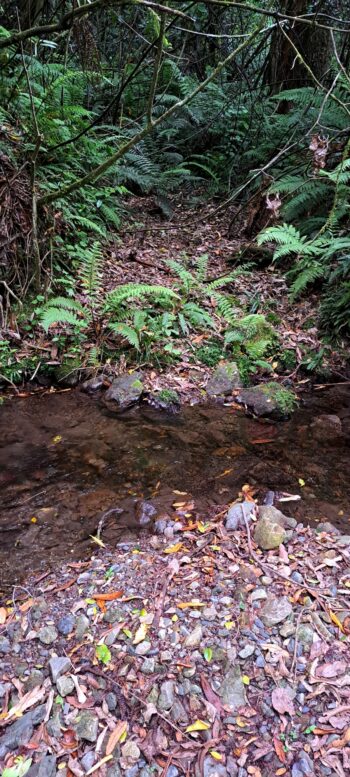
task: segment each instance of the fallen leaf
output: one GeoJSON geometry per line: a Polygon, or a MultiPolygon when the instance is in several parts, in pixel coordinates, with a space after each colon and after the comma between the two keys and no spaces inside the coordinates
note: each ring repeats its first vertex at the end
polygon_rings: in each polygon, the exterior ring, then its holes
{"type": "Polygon", "coordinates": [[[207,723],[199,719],[198,719],[192,724],[191,724],[185,729],[186,733],[189,733],[208,730],[210,728],[210,724],[207,723]]]}
{"type": "Polygon", "coordinates": [[[169,554],[178,552],[182,549],[183,545],[183,543],[179,542],[165,549],[164,552],[165,554],[169,554]]]}
{"type": "Polygon", "coordinates": [[[286,763],[286,754],[282,743],[277,737],[273,737],[273,743],[275,751],[277,755],[277,756],[282,763],[286,763]]]}
{"type": "Polygon", "coordinates": [[[145,623],[141,623],[135,634],[133,641],[133,644],[137,645],[145,639],[148,629],[147,624],[145,623]]]}
{"type": "Polygon", "coordinates": [[[223,757],[222,754],[214,750],[211,750],[210,753],[211,756],[214,760],[221,761],[223,757]]]}
{"type": "Polygon", "coordinates": [[[295,713],[294,707],[292,699],[291,692],[288,688],[277,687],[273,690],[271,699],[274,709],[281,714],[289,713],[290,715],[294,715],[295,713]]]}
{"type": "Polygon", "coordinates": [[[106,747],[106,756],[110,755],[114,750],[117,744],[121,739],[123,735],[128,731],[128,725],[127,721],[118,721],[116,726],[111,733],[108,739],[106,747]]]}
{"type": "Polygon", "coordinates": [[[0,610],[0,625],[4,625],[7,618],[7,610],[5,607],[1,607],[0,610]]]}
{"type": "Polygon", "coordinates": [[[108,664],[110,662],[111,658],[111,653],[108,647],[104,643],[96,645],[96,651],[95,649],[96,656],[100,662],[104,664],[108,664]]]}
{"type": "Polygon", "coordinates": [[[105,548],[106,546],[99,538],[92,535],[89,535],[89,536],[92,540],[93,541],[100,547],[105,548]]]}
{"type": "Polygon", "coordinates": [[[98,600],[105,601],[112,601],[119,598],[123,595],[123,591],[113,591],[115,592],[104,593],[100,593],[92,594],[92,599],[96,600],[97,602],[98,600]]]}
{"type": "Polygon", "coordinates": [[[333,662],[327,662],[317,667],[315,674],[317,677],[328,678],[332,678],[344,674],[346,670],[347,666],[346,661],[335,661],[333,662]]]}
{"type": "Polygon", "coordinates": [[[185,602],[181,602],[176,605],[180,609],[185,609],[193,607],[195,608],[200,607],[205,607],[206,605],[207,604],[196,600],[191,600],[193,601],[185,602]]]}

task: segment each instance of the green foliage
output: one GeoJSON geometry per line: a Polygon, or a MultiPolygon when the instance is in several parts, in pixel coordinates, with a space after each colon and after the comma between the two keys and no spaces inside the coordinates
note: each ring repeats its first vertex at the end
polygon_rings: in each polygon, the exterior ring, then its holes
{"type": "Polygon", "coordinates": [[[223,357],[223,349],[221,345],[216,341],[211,341],[197,349],[196,348],[195,356],[199,361],[206,365],[210,367],[215,367],[223,357]]]}
{"type": "Polygon", "coordinates": [[[298,401],[294,393],[290,390],[271,380],[262,387],[264,392],[269,396],[273,396],[274,399],[283,415],[288,416],[298,407],[298,401]]]}
{"type": "Polygon", "coordinates": [[[19,756],[15,758],[15,763],[12,767],[8,767],[3,770],[0,777],[25,777],[31,766],[32,762],[32,758],[24,758],[23,756],[19,756]]]}

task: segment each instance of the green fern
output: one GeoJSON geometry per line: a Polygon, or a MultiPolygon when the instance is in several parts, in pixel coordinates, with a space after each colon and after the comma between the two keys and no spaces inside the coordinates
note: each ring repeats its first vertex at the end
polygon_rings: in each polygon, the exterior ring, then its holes
{"type": "Polygon", "coordinates": [[[120,323],[109,323],[109,328],[114,332],[121,336],[130,343],[131,346],[138,350],[140,349],[140,343],[139,336],[137,330],[126,324],[120,323]]]}

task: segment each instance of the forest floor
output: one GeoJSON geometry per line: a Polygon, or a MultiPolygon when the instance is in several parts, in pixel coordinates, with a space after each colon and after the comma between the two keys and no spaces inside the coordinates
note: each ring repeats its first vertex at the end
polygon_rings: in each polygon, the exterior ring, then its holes
{"type": "Polygon", "coordinates": [[[349,636],[350,538],[319,527],[318,531],[299,525],[276,550],[262,551],[254,526],[227,534],[222,509],[208,517],[196,512],[196,504],[186,502],[186,495],[177,493],[174,511],[184,525],[178,540],[150,533],[124,540],[114,549],[98,548],[90,560],[67,564],[15,588],[12,598],[1,607],[0,758],[6,776],[22,774],[10,768],[33,761],[27,777],[81,777],[94,774],[98,777],[305,777],[346,777],[350,769],[349,636]]]}
{"type": "MultiPolygon", "coordinates": [[[[238,316],[250,313],[263,313],[271,323],[279,339],[279,353],[293,353],[291,368],[281,366],[270,357],[271,369],[268,373],[260,368],[251,376],[253,381],[287,378],[302,388],[312,384],[312,371],[318,379],[347,379],[346,352],[325,346],[317,327],[319,298],[315,291],[294,302],[289,297],[285,276],[280,269],[266,261],[266,256],[244,237],[244,227],[232,209],[219,210],[216,203],[190,207],[179,198],[175,201],[172,216],[167,220],[163,220],[153,197],[134,197],[127,200],[128,213],[119,235],[111,236],[105,251],[103,285],[106,293],[123,283],[148,283],[177,288],[178,280],[168,265],[169,260],[182,261],[195,275],[197,259],[208,254],[208,280],[216,279],[249,262],[250,273],[239,275],[228,289],[238,302],[238,316]],[[228,238],[230,221],[233,225],[234,237],[228,238]]],[[[78,358],[83,367],[93,343],[93,332],[89,334],[79,353],[79,347],[73,336],[64,336],[65,328],[60,325],[51,328],[48,336],[34,317],[32,326],[23,316],[10,339],[7,352],[4,340],[0,345],[0,378],[5,374],[15,383],[26,365],[26,378],[34,386],[38,377],[45,386],[55,381],[55,371],[66,358],[72,365],[72,373],[78,375],[75,364],[78,358]]],[[[213,332],[208,332],[184,334],[174,341],[180,355],[170,364],[158,364],[151,354],[144,358],[124,343],[125,356],[113,363],[114,342],[103,337],[110,350],[107,368],[112,376],[128,368],[143,367],[145,388],[175,388],[183,401],[199,401],[211,370],[197,358],[198,348],[210,342],[213,332]]],[[[202,302],[209,314],[215,314],[215,303],[207,299],[202,302]]],[[[89,374],[86,365],[80,378],[89,374]]]]}

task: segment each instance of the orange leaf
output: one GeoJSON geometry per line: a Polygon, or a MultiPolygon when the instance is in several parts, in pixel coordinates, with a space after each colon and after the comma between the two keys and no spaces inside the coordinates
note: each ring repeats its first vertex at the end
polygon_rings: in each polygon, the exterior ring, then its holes
{"type": "Polygon", "coordinates": [[[273,739],[273,743],[275,751],[277,755],[277,756],[282,763],[286,763],[286,754],[284,750],[284,747],[281,741],[275,737],[273,739]]]}
{"type": "Polygon", "coordinates": [[[0,610],[0,625],[3,625],[5,622],[7,618],[7,610],[5,607],[1,607],[0,610]]]}
{"type": "Polygon", "coordinates": [[[117,744],[120,740],[123,735],[127,732],[128,728],[128,723],[125,721],[118,721],[116,726],[111,733],[108,739],[106,747],[106,756],[110,755],[114,750],[117,744]]]}
{"type": "Polygon", "coordinates": [[[91,598],[95,599],[97,601],[112,601],[119,598],[123,595],[123,591],[114,591],[116,592],[104,593],[100,593],[92,594],[91,598]]]}
{"type": "Polygon", "coordinates": [[[342,623],[339,619],[335,613],[330,610],[329,611],[329,615],[333,623],[343,632],[344,632],[343,624],[342,623]]]}

